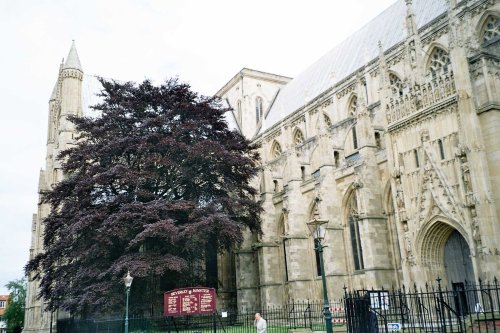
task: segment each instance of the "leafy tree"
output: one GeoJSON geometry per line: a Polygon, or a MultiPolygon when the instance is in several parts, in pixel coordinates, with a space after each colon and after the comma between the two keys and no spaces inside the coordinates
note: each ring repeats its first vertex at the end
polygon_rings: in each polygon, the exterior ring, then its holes
{"type": "Polygon", "coordinates": [[[10,333],[17,332],[21,332],[23,326],[24,320],[25,307],[26,291],[26,283],[25,279],[20,279],[11,281],[4,286],[9,290],[9,294],[10,298],[8,302],[6,310],[2,318],[7,324],[7,332],[10,333]]]}
{"type": "Polygon", "coordinates": [[[255,191],[250,182],[257,172],[258,150],[239,134],[228,129],[223,115],[226,111],[217,98],[201,96],[190,90],[189,86],[172,79],[157,87],[147,80],[139,84],[100,80],[103,87],[101,94],[102,102],[93,108],[101,115],[95,118],[70,117],[79,133],[76,145],[62,152],[59,157],[65,178],[51,190],[43,193],[42,201],[51,205],[51,213],[44,221],[44,252],[27,262],[26,271],[40,281],[40,294],[48,303],[48,310],[62,309],[85,316],[91,313],[123,309],[123,278],[128,271],[135,277],[132,288],[131,303],[137,313],[161,304],[161,292],[169,288],[191,285],[204,285],[214,279],[206,275],[208,261],[214,257],[213,251],[229,251],[243,240],[242,232],[246,228],[260,233],[260,203],[254,200],[255,191]]]}

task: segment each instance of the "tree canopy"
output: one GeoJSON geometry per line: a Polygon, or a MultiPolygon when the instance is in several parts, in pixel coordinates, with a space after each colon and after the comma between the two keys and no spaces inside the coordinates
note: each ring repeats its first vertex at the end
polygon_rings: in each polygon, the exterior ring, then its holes
{"type": "Polygon", "coordinates": [[[206,249],[213,249],[218,252],[232,249],[242,241],[244,228],[260,233],[260,203],[254,200],[255,190],[249,183],[257,172],[259,157],[255,146],[235,131],[231,131],[224,119],[225,109],[218,98],[201,96],[176,79],[170,79],[157,87],[147,80],[139,84],[129,82],[125,83],[100,79],[103,89],[101,93],[102,102],[94,107],[99,117],[68,117],[75,125],[78,134],[75,145],[60,154],[64,179],[42,195],[42,202],[51,206],[51,212],[44,221],[44,251],[28,262],[26,271],[40,281],[40,294],[48,303],[49,311],[59,308],[75,313],[85,314],[112,310],[123,306],[123,278],[128,271],[135,277],[131,295],[137,294],[133,306],[147,308],[152,301],[138,295],[154,290],[152,298],[161,303],[161,288],[194,285],[203,285],[206,281],[204,263],[209,255],[206,249]]]}
{"type": "Polygon", "coordinates": [[[21,331],[23,327],[25,310],[26,288],[26,283],[25,279],[19,279],[8,282],[5,286],[9,291],[9,299],[6,310],[2,317],[2,318],[6,323],[6,329],[8,333],[22,332],[21,331]]]}

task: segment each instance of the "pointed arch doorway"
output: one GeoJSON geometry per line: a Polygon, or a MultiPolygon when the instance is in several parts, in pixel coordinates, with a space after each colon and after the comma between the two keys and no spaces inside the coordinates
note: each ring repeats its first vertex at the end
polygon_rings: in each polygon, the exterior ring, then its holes
{"type": "Polygon", "coordinates": [[[470,282],[474,282],[474,272],[471,257],[470,249],[465,239],[457,230],[453,230],[445,244],[444,249],[444,264],[447,278],[450,283],[462,283],[466,281],[470,282]]]}
{"type": "Polygon", "coordinates": [[[427,269],[427,279],[430,281],[440,277],[451,287],[458,284],[464,284],[466,281],[471,282],[475,281],[475,276],[471,256],[470,248],[466,240],[459,231],[449,224],[442,221],[435,221],[426,231],[421,244],[421,255],[422,263],[427,269]]]}
{"type": "Polygon", "coordinates": [[[439,278],[443,279],[441,283],[446,287],[453,290],[455,306],[462,315],[468,314],[473,305],[469,300],[467,296],[467,283],[474,283],[475,277],[470,248],[466,240],[460,232],[451,225],[442,221],[437,220],[430,225],[424,234],[423,240],[421,244],[421,258],[423,266],[427,269],[427,283],[439,278]]]}

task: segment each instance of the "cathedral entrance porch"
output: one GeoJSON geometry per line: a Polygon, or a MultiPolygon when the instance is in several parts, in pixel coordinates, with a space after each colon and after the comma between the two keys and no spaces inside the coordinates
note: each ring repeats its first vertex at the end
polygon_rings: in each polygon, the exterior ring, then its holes
{"type": "Polygon", "coordinates": [[[435,221],[428,229],[423,238],[421,245],[421,261],[425,270],[424,280],[431,281],[437,278],[442,278],[446,285],[452,288],[458,288],[466,282],[470,282],[475,281],[475,275],[469,246],[466,240],[459,231],[449,224],[441,221],[435,221]]]}

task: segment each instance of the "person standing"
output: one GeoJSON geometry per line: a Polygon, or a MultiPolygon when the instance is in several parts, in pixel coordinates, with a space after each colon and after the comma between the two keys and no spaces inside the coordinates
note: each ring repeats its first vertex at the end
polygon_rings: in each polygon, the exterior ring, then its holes
{"type": "Polygon", "coordinates": [[[370,305],[368,305],[368,317],[367,315],[368,323],[368,332],[371,333],[377,333],[379,332],[377,316],[375,312],[372,310],[370,305]]]}
{"type": "Polygon", "coordinates": [[[254,326],[256,327],[256,333],[267,333],[267,325],[266,320],[259,314],[261,313],[256,313],[255,316],[254,326]]]}

